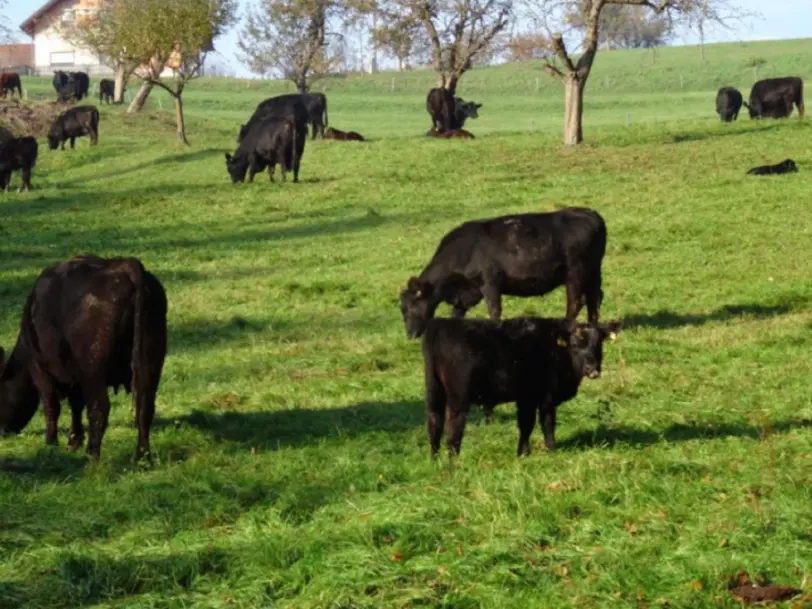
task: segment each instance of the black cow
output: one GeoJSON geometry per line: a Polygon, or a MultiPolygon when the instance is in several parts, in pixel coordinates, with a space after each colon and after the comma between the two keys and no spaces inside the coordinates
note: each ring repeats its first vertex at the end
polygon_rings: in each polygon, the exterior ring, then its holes
{"type": "Polygon", "coordinates": [[[320,93],[312,94],[290,94],[277,96],[263,101],[257,107],[247,123],[241,126],[237,141],[239,143],[252,126],[267,118],[283,118],[291,114],[295,116],[298,124],[304,123],[306,130],[308,122],[313,126],[313,140],[319,132],[324,137],[324,130],[327,123],[327,114],[326,97],[320,93]]]}
{"type": "Polygon", "coordinates": [[[18,97],[21,98],[23,94],[21,86],[21,82],[19,74],[15,72],[5,72],[0,75],[0,97],[5,99],[9,91],[13,99],[15,90],[16,88],[18,97]]]}
{"type": "Polygon", "coordinates": [[[785,118],[791,115],[793,104],[797,107],[800,118],[804,116],[803,89],[803,81],[797,77],[783,77],[763,80],[756,82],[751,89],[749,104],[743,103],[748,110],[751,118],[785,118]]]}
{"type": "Polygon", "coordinates": [[[114,100],[115,92],[115,82],[111,79],[101,79],[99,83],[99,100],[100,104],[106,101],[108,105],[114,100]]]}
{"type": "Polygon", "coordinates": [[[22,173],[22,183],[17,192],[31,189],[31,172],[36,163],[38,152],[38,145],[36,139],[32,137],[24,137],[22,138],[11,138],[0,143],[0,187],[5,192],[9,191],[12,172],[20,169],[22,173]]]}
{"type": "Polygon", "coordinates": [[[54,88],[57,94],[57,101],[66,101],[63,96],[68,93],[68,91],[72,95],[73,91],[72,85],[69,91],[67,87],[70,81],[69,75],[63,71],[59,70],[54,72],[54,76],[52,82],[54,88]]]}
{"type": "Polygon", "coordinates": [[[798,171],[796,164],[792,159],[787,159],[778,164],[761,166],[750,169],[747,173],[749,175],[773,175],[791,173],[798,171]]]}
{"type": "Polygon", "coordinates": [[[601,265],[606,245],[607,233],[603,218],[594,210],[583,208],[567,208],[556,212],[512,215],[468,222],[455,228],[443,237],[432,259],[420,276],[410,278],[400,297],[402,314],[408,338],[420,337],[441,301],[453,305],[453,317],[461,317],[484,298],[491,318],[501,318],[501,295],[530,296],[543,295],[562,285],[567,289],[567,319],[575,320],[582,307],[587,304],[589,322],[597,323],[603,295],[601,287],[601,265]]]}
{"type": "Polygon", "coordinates": [[[80,101],[89,94],[89,77],[87,73],[83,72],[72,72],[68,73],[61,71],[54,71],[53,85],[57,93],[57,101],[65,103],[73,100],[80,101]]]}
{"type": "Polygon", "coordinates": [[[111,387],[117,392],[120,386],[133,395],[138,436],[137,455],[149,457],[149,436],[167,343],[167,299],[161,283],[135,258],[104,259],[93,256],[80,256],[45,269],[39,276],[24,306],[18,340],[8,359],[4,360],[0,349],[0,432],[19,433],[28,423],[42,400],[46,422],[46,444],[56,444],[61,400],[67,398],[73,412],[68,447],[79,448],[83,443],[82,410],[87,405],[89,425],[88,453],[98,459],[110,409],[107,388],[111,387]]]}
{"type": "Polygon", "coordinates": [[[89,134],[91,141],[91,145],[96,145],[98,141],[99,115],[98,109],[94,106],[76,106],[59,115],[50,128],[48,135],[49,150],[56,150],[61,142],[61,149],[65,151],[65,141],[70,140],[70,148],[75,149],[75,138],[89,134]]]}
{"type": "Polygon", "coordinates": [[[83,72],[71,72],[70,76],[75,84],[75,96],[77,101],[80,101],[89,94],[89,77],[87,73],[83,72]]]}
{"type": "Polygon", "coordinates": [[[731,122],[737,119],[738,115],[743,103],[743,98],[740,91],[732,87],[723,87],[718,90],[716,101],[716,111],[723,122],[731,122]]]}
{"type": "Polygon", "coordinates": [[[426,103],[426,108],[432,120],[432,129],[443,130],[462,129],[466,120],[478,118],[478,109],[483,106],[474,102],[466,102],[462,99],[453,95],[453,93],[443,88],[434,88],[429,91],[426,103]]]}
{"type": "Polygon", "coordinates": [[[298,182],[298,175],[307,133],[306,125],[298,124],[294,116],[282,118],[271,117],[253,125],[240,143],[234,155],[225,154],[227,169],[233,183],[244,182],[246,171],[249,175],[249,182],[253,181],[254,175],[262,171],[267,167],[270,180],[272,182],[276,163],[280,165],[283,181],[286,181],[286,172],[292,170],[294,174],[294,182],[298,182]]]}
{"type": "Polygon", "coordinates": [[[570,320],[527,317],[498,321],[490,320],[434,319],[429,322],[422,344],[425,372],[427,426],[432,456],[437,456],[445,422],[450,426],[446,432],[447,446],[452,454],[459,454],[468,412],[473,404],[483,405],[488,413],[497,405],[506,402],[516,402],[519,429],[518,456],[530,454],[530,437],[538,415],[548,450],[555,450],[556,409],[559,405],[575,397],[583,376],[592,379],[600,378],[604,339],[613,338],[620,330],[621,322],[611,322],[599,325],[576,323],[570,320]]]}

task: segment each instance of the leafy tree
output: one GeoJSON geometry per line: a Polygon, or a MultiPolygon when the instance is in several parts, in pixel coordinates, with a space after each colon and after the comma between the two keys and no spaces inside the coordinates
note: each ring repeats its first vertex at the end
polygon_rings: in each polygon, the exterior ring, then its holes
{"type": "Polygon", "coordinates": [[[330,38],[336,36],[328,27],[343,11],[343,6],[332,0],[261,0],[259,8],[250,11],[238,45],[251,70],[259,74],[275,72],[294,83],[299,91],[303,93],[308,91],[313,82],[331,73],[340,62],[341,54],[338,49],[331,49],[330,38]]]}
{"type": "Polygon", "coordinates": [[[492,53],[496,37],[509,25],[513,12],[513,0],[366,0],[361,6],[361,10],[374,11],[381,18],[382,28],[395,28],[402,24],[419,22],[422,26],[430,44],[432,66],[437,74],[438,85],[454,93],[462,75],[474,65],[478,58],[492,53]]]}
{"type": "Polygon", "coordinates": [[[526,9],[540,27],[551,33],[552,56],[545,60],[544,70],[564,85],[565,97],[564,140],[565,145],[576,145],[583,140],[582,124],[584,91],[600,42],[601,15],[605,8],[615,5],[621,8],[635,7],[662,15],[671,23],[678,21],[689,26],[695,26],[710,22],[724,23],[743,16],[744,12],[729,4],[728,0],[523,0],[526,9]],[[582,32],[580,55],[576,57],[568,47],[562,32],[567,28],[582,32]],[[568,26],[572,19],[575,27],[568,26]]]}
{"type": "MultiPolygon", "coordinates": [[[[651,48],[666,45],[672,34],[672,24],[667,14],[658,13],[643,6],[626,6],[609,4],[601,11],[599,27],[599,44],[610,49],[651,48]]],[[[585,12],[580,8],[567,14],[568,22],[583,33],[586,29],[585,12]]]]}
{"type": "Polygon", "coordinates": [[[213,49],[212,41],[234,22],[236,15],[236,0],[108,0],[104,9],[77,26],[89,47],[95,49],[127,69],[134,69],[135,73],[144,82],[129,111],[138,109],[154,86],[165,89],[175,100],[178,138],[187,145],[183,110],[182,95],[187,83],[198,76],[207,52],[213,49]],[[173,69],[173,78],[167,79],[162,75],[166,67],[173,69]]]}
{"type": "Polygon", "coordinates": [[[508,61],[524,61],[546,59],[550,57],[552,53],[552,45],[549,37],[543,34],[537,33],[516,35],[507,43],[508,57],[508,61]]]}

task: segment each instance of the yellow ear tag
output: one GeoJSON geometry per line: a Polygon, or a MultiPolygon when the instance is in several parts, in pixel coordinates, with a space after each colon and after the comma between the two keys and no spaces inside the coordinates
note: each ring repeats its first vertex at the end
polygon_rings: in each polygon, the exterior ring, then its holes
{"type": "Polygon", "coordinates": [[[568,346],[568,342],[564,339],[562,338],[558,338],[557,343],[558,345],[562,347],[566,347],[568,346]]]}
{"type": "Polygon", "coordinates": [[[422,297],[422,290],[418,290],[416,294],[416,295],[418,298],[422,297]]]}
{"type": "Polygon", "coordinates": [[[613,332],[610,332],[607,338],[608,338],[608,340],[612,341],[616,340],[617,336],[617,333],[613,332]]]}

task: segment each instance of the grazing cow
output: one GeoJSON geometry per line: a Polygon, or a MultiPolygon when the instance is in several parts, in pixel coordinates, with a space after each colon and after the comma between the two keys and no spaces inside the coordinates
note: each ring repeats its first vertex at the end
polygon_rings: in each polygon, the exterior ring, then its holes
{"type": "Polygon", "coordinates": [[[342,141],[365,141],[364,137],[355,131],[346,132],[329,127],[324,134],[324,139],[332,139],[342,141]]]}
{"type": "Polygon", "coordinates": [[[75,97],[75,84],[69,75],[63,71],[59,70],[54,72],[54,76],[52,82],[54,88],[57,94],[57,102],[67,102],[75,97]]]}
{"type": "Polygon", "coordinates": [[[723,122],[731,122],[737,119],[738,115],[743,103],[743,99],[740,91],[732,87],[723,87],[718,90],[716,101],[716,111],[723,122]]]}
{"type": "Polygon", "coordinates": [[[778,164],[761,166],[750,169],[747,173],[749,175],[773,175],[791,173],[798,171],[796,164],[792,159],[787,159],[778,164]]]}
{"type": "Polygon", "coordinates": [[[263,101],[257,107],[248,122],[241,126],[237,141],[239,143],[252,126],[267,118],[283,118],[291,114],[296,117],[297,125],[303,124],[306,130],[308,122],[313,125],[313,140],[319,132],[324,136],[324,128],[327,122],[326,97],[320,93],[313,94],[290,94],[277,96],[263,101]]]}
{"type": "Polygon", "coordinates": [[[400,296],[401,310],[408,338],[420,337],[441,302],[452,305],[454,317],[461,317],[484,298],[491,318],[501,318],[501,295],[528,296],[541,296],[562,285],[566,286],[567,302],[566,317],[574,321],[585,303],[587,307],[589,322],[597,323],[603,295],[601,287],[601,265],[606,245],[607,233],[603,218],[594,210],[583,208],[566,208],[557,212],[513,215],[467,222],[455,228],[443,237],[432,259],[419,277],[411,277],[400,296]]]}
{"type": "Polygon", "coordinates": [[[15,72],[5,72],[0,75],[0,97],[6,99],[7,92],[11,92],[13,98],[15,87],[19,98],[22,98],[22,92],[20,76],[15,72]]]}
{"type": "Polygon", "coordinates": [[[797,107],[800,118],[804,116],[803,89],[803,81],[796,76],[761,80],[755,83],[751,89],[749,104],[745,103],[751,118],[785,118],[791,115],[793,104],[797,107]]]}
{"type": "Polygon", "coordinates": [[[555,450],[556,408],[576,396],[582,378],[600,378],[604,339],[615,337],[620,330],[621,322],[611,322],[598,325],[577,323],[571,320],[524,317],[502,321],[453,319],[434,319],[429,322],[422,344],[425,372],[427,425],[432,457],[437,456],[444,426],[447,421],[446,441],[451,454],[459,454],[466,421],[471,405],[481,404],[488,414],[499,403],[516,402],[519,430],[518,456],[530,454],[530,436],[538,415],[548,450],[555,450]]]}
{"type": "Polygon", "coordinates": [[[478,118],[478,109],[483,106],[474,102],[466,102],[462,99],[453,95],[453,93],[443,88],[432,88],[427,96],[426,107],[432,121],[432,129],[442,130],[462,129],[466,120],[478,118]]]}
{"type": "Polygon", "coordinates": [[[115,82],[111,79],[101,79],[99,83],[99,100],[100,104],[106,101],[108,105],[114,100],[115,92],[115,82]]]}
{"type": "Polygon", "coordinates": [[[61,142],[61,149],[65,151],[65,141],[70,140],[70,148],[75,149],[75,138],[89,134],[91,141],[91,145],[96,145],[98,141],[99,115],[98,109],[94,106],[76,106],[60,114],[51,126],[48,134],[49,150],[56,150],[61,142]]]}
{"type": "Polygon", "coordinates": [[[89,428],[88,454],[98,459],[110,409],[107,388],[111,387],[117,392],[120,386],[133,394],[138,435],[137,455],[149,457],[149,436],[167,343],[167,300],[162,284],[135,258],[104,259],[93,256],[80,256],[45,269],[39,276],[24,306],[18,340],[7,360],[0,354],[0,433],[19,433],[28,423],[42,400],[46,422],[46,444],[56,444],[61,400],[67,397],[72,413],[68,446],[73,449],[81,447],[84,441],[82,410],[87,405],[89,428]]]}
{"type": "Polygon", "coordinates": [[[274,181],[273,175],[276,163],[280,165],[283,181],[286,181],[286,172],[292,170],[294,174],[294,183],[298,181],[300,163],[304,150],[307,133],[306,126],[298,125],[294,115],[283,118],[272,117],[255,124],[242,140],[234,155],[225,154],[227,169],[233,183],[244,182],[246,171],[249,175],[249,182],[253,181],[254,175],[262,171],[267,167],[270,181],[274,181]]]}
{"type": "Polygon", "coordinates": [[[80,101],[89,94],[89,77],[87,73],[83,72],[71,72],[70,76],[74,83],[76,100],[80,101]]]}
{"type": "Polygon", "coordinates": [[[35,137],[25,137],[21,138],[12,138],[0,143],[0,187],[5,192],[9,191],[12,171],[21,170],[22,174],[22,183],[17,192],[31,189],[31,172],[36,163],[38,152],[38,145],[35,137]]]}
{"type": "Polygon", "coordinates": [[[474,139],[474,135],[465,129],[455,129],[440,131],[432,127],[426,134],[425,136],[440,139],[474,139]]]}

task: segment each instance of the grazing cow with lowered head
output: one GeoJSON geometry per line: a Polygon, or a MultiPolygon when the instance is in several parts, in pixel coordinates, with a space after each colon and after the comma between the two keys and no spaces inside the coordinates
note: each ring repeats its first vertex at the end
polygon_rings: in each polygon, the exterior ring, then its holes
{"type": "Polygon", "coordinates": [[[341,141],[365,141],[364,137],[360,134],[354,131],[346,132],[330,127],[328,127],[324,135],[324,139],[331,139],[341,141]]]}
{"type": "Polygon", "coordinates": [[[467,222],[455,228],[443,237],[432,259],[419,277],[411,277],[400,296],[401,310],[408,338],[420,337],[441,302],[445,302],[453,307],[453,316],[461,318],[484,298],[490,318],[501,319],[501,295],[528,296],[541,296],[562,285],[566,286],[567,303],[566,317],[574,321],[585,303],[587,307],[589,322],[597,323],[603,295],[601,287],[601,266],[606,246],[607,233],[604,220],[596,211],[584,208],[566,208],[557,212],[513,215],[467,222]]]}
{"type": "Polygon", "coordinates": [[[39,276],[24,305],[17,343],[6,360],[0,351],[0,433],[18,433],[30,422],[41,400],[46,422],[46,444],[57,444],[60,401],[67,398],[72,412],[68,446],[73,449],[81,447],[84,441],[82,410],[87,407],[89,427],[88,454],[98,459],[110,409],[107,387],[117,392],[120,387],[133,394],[138,435],[137,455],[149,457],[149,436],[167,343],[167,299],[161,283],[135,258],[104,259],[93,256],[80,256],[45,269],[39,276]]]}
{"type": "Polygon", "coordinates": [[[320,93],[313,94],[290,94],[277,96],[263,101],[257,107],[247,123],[241,126],[237,140],[238,144],[253,125],[267,118],[285,118],[292,113],[296,118],[297,124],[304,123],[306,129],[307,124],[312,123],[314,140],[318,132],[324,135],[324,130],[327,120],[326,97],[320,93]]]}
{"type": "Polygon", "coordinates": [[[432,88],[428,94],[426,104],[427,111],[430,115],[433,129],[441,130],[462,129],[466,120],[478,118],[478,110],[483,106],[474,102],[466,102],[462,99],[454,96],[452,92],[442,88],[432,88]]]}
{"type": "Polygon", "coordinates": [[[525,317],[505,320],[432,319],[428,324],[422,344],[425,372],[427,425],[432,457],[437,455],[445,423],[447,446],[452,454],[459,454],[466,421],[471,405],[482,405],[489,416],[496,404],[516,402],[519,431],[518,456],[530,454],[530,437],[538,415],[548,450],[555,450],[556,409],[559,405],[575,397],[582,378],[600,378],[604,340],[615,336],[620,330],[621,323],[585,324],[566,319],[525,317]]]}
{"type": "Polygon", "coordinates": [[[787,159],[778,164],[761,166],[750,169],[747,173],[749,175],[776,175],[797,172],[798,170],[795,162],[791,159],[787,159]]]}
{"type": "Polygon", "coordinates": [[[65,142],[69,140],[71,149],[75,149],[75,138],[86,135],[90,135],[91,145],[98,144],[99,112],[95,106],[76,106],[60,114],[51,126],[48,134],[49,150],[56,150],[61,145],[61,149],[65,151],[65,142]]]}
{"type": "Polygon", "coordinates": [[[744,103],[748,110],[751,118],[785,118],[791,115],[793,104],[797,107],[800,118],[804,116],[803,87],[803,81],[797,77],[784,77],[782,78],[765,79],[757,82],[752,87],[748,104],[744,103]]]}
{"type": "Polygon", "coordinates": [[[440,139],[474,139],[474,135],[465,129],[454,129],[442,131],[432,128],[426,133],[426,137],[430,137],[440,139]]]}
{"type": "Polygon", "coordinates": [[[5,72],[0,75],[0,97],[5,99],[8,92],[10,92],[12,97],[14,97],[14,93],[16,88],[18,97],[22,98],[23,93],[22,92],[20,76],[15,72],[5,72]]]}
{"type": "Polygon", "coordinates": [[[307,135],[306,124],[297,124],[294,115],[283,118],[271,117],[253,125],[240,143],[234,155],[225,154],[227,169],[233,183],[243,182],[247,172],[249,182],[253,181],[254,175],[262,171],[267,167],[270,181],[274,181],[273,175],[276,164],[280,165],[283,181],[286,181],[286,173],[292,170],[294,174],[294,183],[298,181],[298,175],[307,135]]]}
{"type": "Polygon", "coordinates": [[[24,137],[20,138],[11,138],[0,143],[0,187],[5,192],[9,191],[12,172],[19,169],[22,174],[22,182],[18,192],[31,189],[31,172],[36,163],[38,152],[38,145],[35,137],[24,137]]]}
{"type": "Polygon", "coordinates": [[[716,101],[716,111],[723,122],[731,122],[737,119],[738,115],[743,103],[743,99],[740,91],[732,87],[723,87],[718,90],[716,101]]]}
{"type": "Polygon", "coordinates": [[[114,100],[115,92],[115,82],[111,79],[101,79],[99,83],[99,100],[100,104],[105,102],[109,105],[114,100]]]}

